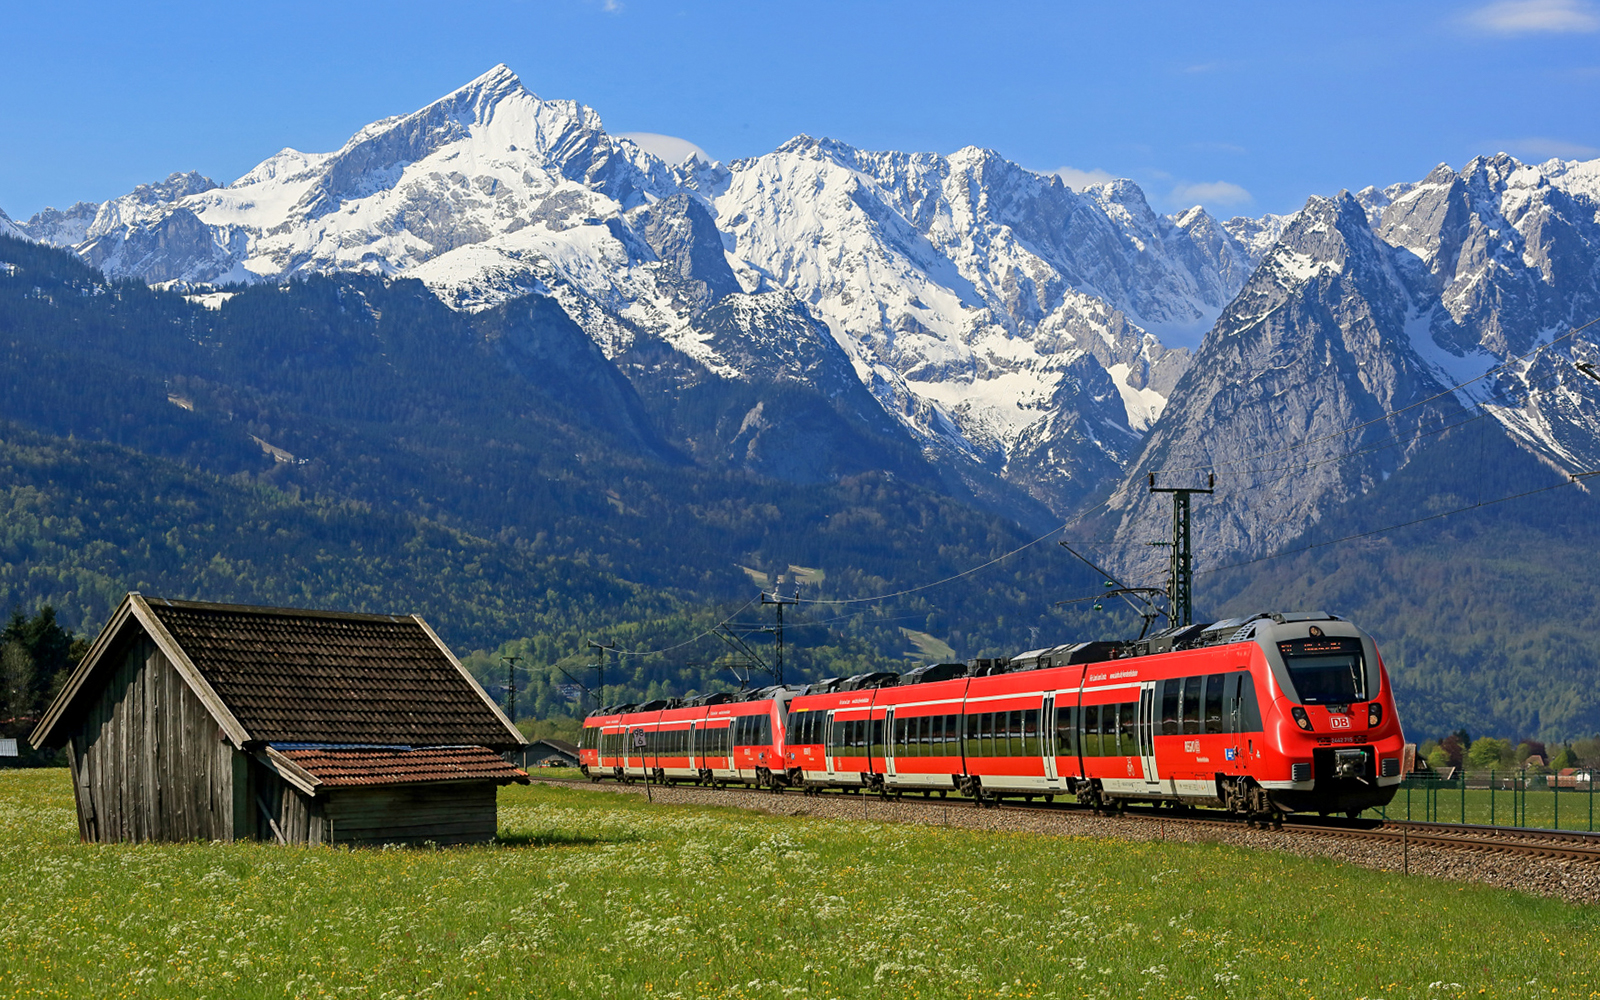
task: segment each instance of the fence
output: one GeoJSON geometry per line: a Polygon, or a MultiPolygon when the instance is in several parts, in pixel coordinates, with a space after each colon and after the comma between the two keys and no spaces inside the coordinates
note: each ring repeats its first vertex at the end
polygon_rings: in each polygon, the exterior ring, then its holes
{"type": "Polygon", "coordinates": [[[1452,774],[1426,773],[1409,775],[1387,808],[1368,811],[1387,819],[1591,831],[1595,831],[1595,781],[1586,778],[1504,771],[1456,772],[1452,774]]]}

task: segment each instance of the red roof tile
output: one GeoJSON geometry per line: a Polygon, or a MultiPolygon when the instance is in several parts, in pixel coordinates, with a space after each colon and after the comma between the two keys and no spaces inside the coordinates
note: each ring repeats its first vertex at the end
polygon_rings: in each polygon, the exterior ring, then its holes
{"type": "Polygon", "coordinates": [[[331,747],[322,748],[279,749],[275,751],[316,778],[322,787],[369,786],[443,781],[490,780],[503,784],[513,782],[528,783],[528,775],[487,748],[475,747],[430,747],[409,749],[331,747]]]}

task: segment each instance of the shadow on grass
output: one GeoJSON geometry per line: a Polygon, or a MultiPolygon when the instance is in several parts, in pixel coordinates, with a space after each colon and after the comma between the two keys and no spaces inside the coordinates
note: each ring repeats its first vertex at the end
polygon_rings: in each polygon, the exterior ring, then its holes
{"type": "Polygon", "coordinates": [[[496,846],[519,848],[524,847],[576,847],[637,842],[646,839],[636,833],[626,832],[611,835],[601,835],[552,830],[533,833],[499,833],[494,842],[496,846]]]}

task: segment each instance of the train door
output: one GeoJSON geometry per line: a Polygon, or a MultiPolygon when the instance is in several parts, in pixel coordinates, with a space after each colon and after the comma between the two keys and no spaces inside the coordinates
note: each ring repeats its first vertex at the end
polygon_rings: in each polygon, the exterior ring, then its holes
{"type": "Polygon", "coordinates": [[[1148,681],[1141,684],[1137,720],[1138,740],[1144,779],[1147,785],[1157,785],[1159,781],[1155,760],[1153,739],[1158,723],[1158,707],[1156,695],[1156,682],[1148,681]]]}
{"type": "Polygon", "coordinates": [[[1038,727],[1040,748],[1043,755],[1044,778],[1053,783],[1058,778],[1055,739],[1055,694],[1046,694],[1043,699],[1038,727]]]}
{"type": "Polygon", "coordinates": [[[834,711],[827,711],[823,733],[824,737],[824,766],[829,779],[833,779],[835,775],[835,762],[834,757],[836,745],[834,711]]]}
{"type": "Polygon", "coordinates": [[[888,777],[895,777],[897,773],[895,755],[895,708],[891,707],[887,709],[884,721],[884,750],[885,772],[888,777]]]}
{"type": "Polygon", "coordinates": [[[689,759],[689,769],[699,771],[696,752],[698,748],[696,740],[698,728],[696,722],[690,722],[687,737],[688,742],[687,751],[687,755],[689,759]]]}

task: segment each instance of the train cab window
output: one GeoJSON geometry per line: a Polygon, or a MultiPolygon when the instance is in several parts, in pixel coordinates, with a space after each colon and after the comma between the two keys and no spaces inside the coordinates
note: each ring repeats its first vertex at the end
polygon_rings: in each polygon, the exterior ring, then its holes
{"type": "Polygon", "coordinates": [[[1056,747],[1058,756],[1073,756],[1077,755],[1075,706],[1058,706],[1056,710],[1056,747]]]}
{"type": "Polygon", "coordinates": [[[1182,720],[1182,735],[1196,735],[1200,733],[1201,693],[1202,678],[1198,676],[1184,678],[1183,687],[1182,720]]]}
{"type": "Polygon", "coordinates": [[[1163,682],[1160,733],[1165,736],[1174,736],[1181,734],[1180,719],[1181,680],[1169,679],[1163,682]]]}
{"type": "Polygon", "coordinates": [[[1083,755],[1087,757],[1100,757],[1101,744],[1099,727],[1101,706],[1089,705],[1082,709],[1083,718],[1082,737],[1083,755]]]}
{"type": "Polygon", "coordinates": [[[1367,700],[1363,649],[1359,639],[1331,637],[1280,642],[1278,646],[1299,701],[1305,704],[1345,704],[1367,700]]]}
{"type": "Polygon", "coordinates": [[[1223,717],[1224,674],[1213,674],[1206,677],[1203,700],[1202,733],[1219,733],[1226,732],[1223,717]]]}

